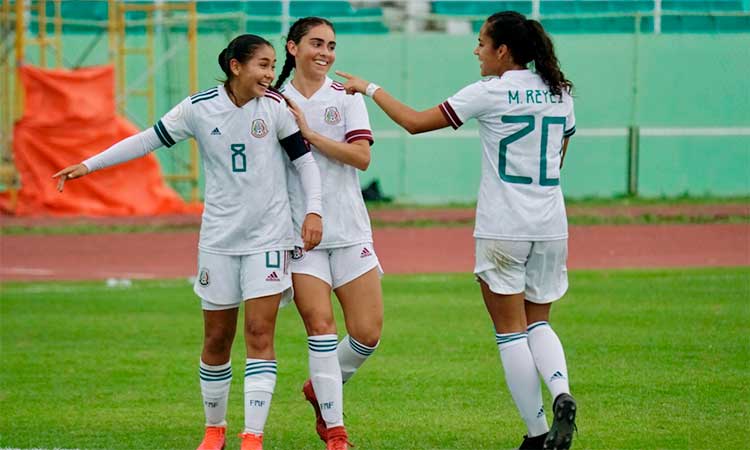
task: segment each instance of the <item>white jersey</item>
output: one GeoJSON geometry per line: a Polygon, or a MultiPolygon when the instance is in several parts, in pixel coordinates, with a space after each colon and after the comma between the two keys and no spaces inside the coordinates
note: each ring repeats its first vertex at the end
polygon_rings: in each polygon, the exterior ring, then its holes
{"type": "Polygon", "coordinates": [[[200,234],[199,249],[209,253],[229,255],[249,255],[266,251],[293,249],[292,222],[287,190],[286,166],[288,157],[278,141],[298,131],[296,122],[280,96],[270,91],[266,95],[252,100],[240,108],[232,102],[223,86],[218,86],[188,97],[166,114],[154,127],[159,138],[166,147],[193,136],[198,143],[205,177],[204,208],[200,234]]]}
{"type": "MultiPolygon", "coordinates": [[[[324,229],[322,241],[317,248],[339,248],[372,241],[371,225],[361,192],[360,182],[357,169],[351,166],[327,157],[314,146],[310,146],[321,176],[324,229]]],[[[304,112],[307,123],[313,130],[334,141],[350,143],[362,139],[368,140],[372,145],[373,139],[368,115],[362,94],[346,95],[343,85],[326,77],[323,86],[308,99],[298,92],[291,83],[287,83],[281,91],[299,106],[304,112]]],[[[289,183],[292,214],[296,236],[298,235],[305,215],[304,196],[299,181],[292,177],[289,183]]],[[[297,245],[301,247],[301,240],[297,239],[297,245]]],[[[288,164],[289,171],[294,169],[288,164]]]]}
{"type": "Polygon", "coordinates": [[[477,119],[482,147],[482,173],[478,197],[474,237],[503,240],[542,241],[568,238],[567,223],[563,196],[560,184],[560,164],[563,139],[575,133],[575,119],[572,98],[565,91],[561,96],[553,95],[540,76],[529,70],[505,71],[502,76],[483,79],[464,88],[438,106],[455,130],[472,117],[477,119]]]}

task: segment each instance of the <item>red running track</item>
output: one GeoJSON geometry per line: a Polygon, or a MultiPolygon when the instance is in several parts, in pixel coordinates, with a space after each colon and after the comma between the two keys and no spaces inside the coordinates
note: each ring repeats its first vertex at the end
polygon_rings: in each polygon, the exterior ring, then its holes
{"type": "MultiPolygon", "coordinates": [[[[196,272],[197,232],[164,233],[160,232],[86,235],[31,235],[5,236],[0,239],[0,281],[19,280],[68,280],[122,278],[169,278],[193,276],[196,272]]],[[[634,225],[574,226],[570,228],[569,269],[586,269],[735,266],[750,266],[750,224],[712,224],[708,225],[634,225]]],[[[375,247],[385,271],[391,273],[471,272],[473,268],[473,240],[471,227],[434,227],[430,228],[388,228],[375,231],[375,247]]]]}

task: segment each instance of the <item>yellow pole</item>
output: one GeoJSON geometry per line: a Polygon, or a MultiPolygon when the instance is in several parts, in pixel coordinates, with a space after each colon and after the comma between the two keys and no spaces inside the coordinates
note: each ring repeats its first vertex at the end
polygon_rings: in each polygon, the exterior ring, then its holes
{"type": "Polygon", "coordinates": [[[46,49],[47,45],[46,28],[46,0],[37,0],[38,24],[38,30],[37,35],[38,39],[40,64],[41,67],[46,67],[46,49]]]}
{"type": "Polygon", "coordinates": [[[125,63],[125,5],[122,3],[118,3],[117,8],[117,80],[116,101],[118,113],[123,116],[125,109],[125,76],[126,72],[125,63]]]}
{"type": "Polygon", "coordinates": [[[117,5],[115,0],[108,0],[108,59],[109,63],[114,65],[116,63],[115,58],[117,51],[117,34],[118,30],[117,23],[117,5]]]}
{"type": "MultiPolygon", "coordinates": [[[[11,143],[10,133],[12,132],[10,80],[10,56],[2,61],[0,68],[0,135],[2,138],[0,141],[0,168],[4,172],[7,168],[12,171],[12,151],[10,147],[11,143]]],[[[0,32],[4,37],[10,29],[10,0],[3,0],[0,12],[0,32]]],[[[0,176],[0,184],[2,184],[4,189],[8,189],[12,177],[7,174],[3,173],[0,176]]]]}
{"type": "Polygon", "coordinates": [[[54,4],[55,8],[54,28],[55,32],[56,60],[55,64],[57,68],[62,68],[63,64],[63,60],[62,56],[63,52],[62,37],[62,19],[61,4],[61,0],[55,0],[54,4]]]}
{"type": "Polygon", "coordinates": [[[155,92],[154,59],[154,29],[155,13],[154,8],[146,12],[147,47],[146,52],[148,76],[146,90],[148,118],[148,124],[150,125],[155,123],[155,92]]]}
{"type": "Polygon", "coordinates": [[[16,8],[15,12],[16,16],[15,31],[15,54],[16,58],[15,85],[15,101],[14,118],[20,118],[22,114],[24,98],[23,97],[23,88],[20,75],[20,68],[24,61],[25,57],[25,34],[24,11],[24,0],[16,0],[16,8]]]}
{"type": "MultiPolygon", "coordinates": [[[[197,20],[196,5],[195,1],[188,2],[188,18],[189,22],[188,27],[189,59],[189,68],[190,94],[197,92],[198,88],[197,69],[197,20]]],[[[195,140],[191,140],[191,156],[190,160],[191,182],[192,186],[191,193],[191,201],[198,201],[199,197],[199,189],[198,185],[199,175],[199,153],[195,140]]]]}

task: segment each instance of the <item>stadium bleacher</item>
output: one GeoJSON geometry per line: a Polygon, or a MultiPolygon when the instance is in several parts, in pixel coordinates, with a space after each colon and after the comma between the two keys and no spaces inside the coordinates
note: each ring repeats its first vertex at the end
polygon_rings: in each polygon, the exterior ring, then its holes
{"type": "MultiPolygon", "coordinates": [[[[545,28],[554,33],[611,33],[654,32],[655,1],[650,0],[616,0],[610,1],[588,0],[540,0],[538,13],[545,28]]],[[[660,33],[717,33],[750,31],[750,14],[750,4],[749,0],[663,0],[661,4],[660,33]]],[[[197,1],[197,11],[201,16],[199,30],[247,31],[262,34],[279,33],[282,27],[282,1],[207,1],[197,1]],[[246,30],[237,30],[243,26],[246,30]]],[[[335,23],[337,32],[349,34],[380,34],[390,32],[383,15],[385,2],[369,2],[363,7],[356,7],[347,1],[308,1],[294,0],[289,2],[289,19],[313,15],[330,18],[335,23]]],[[[529,0],[485,1],[481,2],[436,0],[429,3],[431,15],[438,20],[467,20],[475,33],[481,27],[482,18],[500,10],[512,10],[532,16],[533,2],[529,0]]],[[[71,22],[69,20],[107,22],[107,0],[82,2],[62,2],[62,13],[66,20],[63,32],[90,32],[93,27],[71,22]]],[[[140,20],[146,17],[142,12],[132,11],[127,14],[128,20],[140,20]]],[[[47,1],[47,15],[55,14],[53,2],[47,1]]],[[[142,26],[130,26],[128,32],[144,31],[142,26]]],[[[33,17],[38,13],[35,8],[30,11],[33,17]]],[[[48,22],[48,32],[52,32],[52,24],[48,22]]],[[[32,23],[32,31],[36,30],[36,23],[32,23]]]]}

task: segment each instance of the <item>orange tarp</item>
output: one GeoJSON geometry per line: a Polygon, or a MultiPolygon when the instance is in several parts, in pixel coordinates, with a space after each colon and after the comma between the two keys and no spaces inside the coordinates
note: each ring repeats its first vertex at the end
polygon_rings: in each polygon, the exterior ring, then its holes
{"type": "Polygon", "coordinates": [[[114,92],[114,69],[110,66],[93,67],[74,70],[48,70],[24,65],[20,70],[25,99],[24,115],[14,126],[13,152],[21,183],[15,214],[20,216],[39,215],[58,215],[117,216],[195,213],[200,211],[201,205],[188,205],[164,181],[157,158],[152,154],[89,175],[66,183],[63,194],[56,191],[56,181],[50,177],[62,168],[78,163],[140,130],[123,118],[116,115],[114,92]]]}

